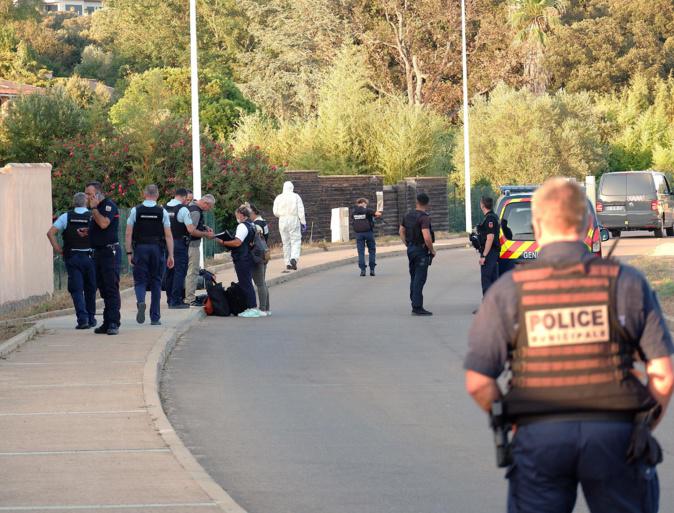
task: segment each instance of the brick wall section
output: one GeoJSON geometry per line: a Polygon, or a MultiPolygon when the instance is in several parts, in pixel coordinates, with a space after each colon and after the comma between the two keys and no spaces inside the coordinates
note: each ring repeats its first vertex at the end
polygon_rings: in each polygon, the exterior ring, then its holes
{"type": "MultiPolygon", "coordinates": [[[[391,186],[384,186],[382,176],[374,175],[321,176],[315,171],[288,171],[285,178],[293,182],[295,191],[303,198],[308,226],[307,239],[313,226],[313,240],[331,240],[330,224],[332,208],[352,207],[358,197],[366,197],[372,207],[376,207],[376,192],[384,190],[384,208],[383,223],[377,223],[376,235],[397,235],[400,220],[407,210],[414,209],[416,194],[423,191],[430,195],[434,229],[438,231],[447,231],[449,226],[448,217],[448,204],[447,179],[443,177],[432,177],[410,178],[391,186]]],[[[263,212],[263,216],[270,222],[271,239],[274,243],[279,241],[278,224],[271,212],[263,212]]],[[[349,237],[355,237],[352,230],[349,237]]]]}

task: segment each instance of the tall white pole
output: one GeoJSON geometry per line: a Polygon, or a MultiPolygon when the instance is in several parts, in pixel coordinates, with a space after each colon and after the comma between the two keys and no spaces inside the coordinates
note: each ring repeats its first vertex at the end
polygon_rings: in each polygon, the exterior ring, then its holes
{"type": "MultiPolygon", "coordinates": [[[[198,64],[197,55],[197,29],[196,0],[190,0],[189,8],[190,10],[190,59],[191,81],[191,107],[192,129],[193,190],[194,198],[199,200],[202,196],[201,183],[200,142],[199,100],[198,64]]],[[[204,268],[203,243],[200,247],[200,266],[204,268]]]]}
{"type": "Polygon", "coordinates": [[[465,180],[465,204],[466,232],[472,232],[471,190],[470,169],[470,153],[469,130],[469,115],[468,92],[467,44],[466,41],[466,17],[465,0],[461,0],[462,43],[463,92],[463,114],[464,136],[464,158],[465,180]]]}

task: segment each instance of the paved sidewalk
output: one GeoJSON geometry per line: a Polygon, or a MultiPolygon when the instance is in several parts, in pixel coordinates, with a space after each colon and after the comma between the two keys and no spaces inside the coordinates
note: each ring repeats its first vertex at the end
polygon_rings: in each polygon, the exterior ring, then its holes
{"type": "MultiPolygon", "coordinates": [[[[170,311],[162,305],[162,326],[138,325],[135,321],[135,298],[127,297],[122,302],[122,324],[119,336],[96,335],[91,331],[76,331],[74,315],[45,320],[46,332],[21,347],[0,364],[0,512],[77,512],[147,513],[152,512],[177,513],[235,511],[237,505],[221,501],[213,482],[185,463],[171,441],[172,430],[163,426],[155,404],[147,404],[155,386],[148,382],[148,375],[159,359],[158,350],[171,336],[198,318],[197,309],[170,311]]],[[[299,275],[320,270],[337,262],[355,258],[355,249],[345,249],[311,254],[301,259],[299,275]]],[[[268,267],[268,280],[279,283],[293,275],[283,274],[284,263],[274,259],[268,267]]],[[[400,253],[401,245],[380,248],[380,256],[400,253]]],[[[234,279],[233,269],[226,269],[217,278],[227,284],[234,279]]],[[[462,239],[440,243],[440,247],[464,246],[462,239]]],[[[266,322],[262,319],[250,320],[231,318],[232,322],[266,322]]]]}

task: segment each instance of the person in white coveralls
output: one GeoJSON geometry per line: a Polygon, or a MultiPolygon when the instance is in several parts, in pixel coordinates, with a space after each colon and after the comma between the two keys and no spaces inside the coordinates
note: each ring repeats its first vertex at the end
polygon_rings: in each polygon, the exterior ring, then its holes
{"type": "Polygon", "coordinates": [[[291,181],[285,181],[283,187],[283,192],[275,198],[273,206],[273,213],[279,220],[279,229],[281,236],[285,261],[287,270],[296,270],[301,251],[301,242],[302,232],[306,230],[306,222],[304,206],[301,197],[294,192],[294,187],[291,181]]]}

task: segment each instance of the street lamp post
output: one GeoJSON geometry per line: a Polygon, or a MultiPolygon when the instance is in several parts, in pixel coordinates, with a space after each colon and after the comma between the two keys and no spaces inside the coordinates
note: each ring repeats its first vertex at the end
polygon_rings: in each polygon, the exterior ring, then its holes
{"type": "MultiPolygon", "coordinates": [[[[202,194],[201,187],[200,137],[199,106],[199,93],[197,49],[197,30],[196,7],[196,0],[190,0],[189,8],[190,12],[190,56],[191,86],[192,152],[193,174],[193,190],[194,198],[200,199],[202,194]]],[[[200,247],[200,266],[204,268],[203,243],[200,247]]]]}
{"type": "Polygon", "coordinates": [[[462,47],[462,69],[463,75],[462,79],[463,85],[463,117],[464,139],[465,202],[466,233],[472,231],[471,191],[470,170],[470,153],[469,130],[469,115],[468,92],[467,46],[466,39],[466,17],[465,0],[461,0],[462,47]]]}

